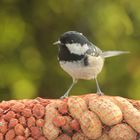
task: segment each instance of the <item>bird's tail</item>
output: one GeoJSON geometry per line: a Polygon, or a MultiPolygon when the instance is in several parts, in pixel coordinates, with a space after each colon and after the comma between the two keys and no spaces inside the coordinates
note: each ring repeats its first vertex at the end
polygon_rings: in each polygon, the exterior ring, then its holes
{"type": "Polygon", "coordinates": [[[106,52],[102,52],[101,56],[105,58],[119,55],[124,54],[131,53],[128,51],[104,51],[106,52]]]}

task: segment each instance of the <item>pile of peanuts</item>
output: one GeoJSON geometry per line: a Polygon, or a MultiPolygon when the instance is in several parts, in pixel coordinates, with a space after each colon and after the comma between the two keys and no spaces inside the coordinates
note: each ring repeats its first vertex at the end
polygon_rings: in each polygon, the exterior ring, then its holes
{"type": "Polygon", "coordinates": [[[133,101],[120,97],[100,96],[93,94],[88,94],[83,96],[71,96],[65,99],[55,99],[57,100],[39,98],[31,100],[20,100],[2,101],[0,104],[0,140],[140,140],[140,111],[138,106],[132,104],[133,101]]]}
{"type": "Polygon", "coordinates": [[[24,100],[18,101],[14,100],[8,101],[4,101],[0,103],[0,140],[32,140],[36,139],[41,140],[46,140],[42,132],[42,128],[44,125],[45,107],[49,102],[48,100],[44,100],[40,98],[33,100],[24,100]]]}

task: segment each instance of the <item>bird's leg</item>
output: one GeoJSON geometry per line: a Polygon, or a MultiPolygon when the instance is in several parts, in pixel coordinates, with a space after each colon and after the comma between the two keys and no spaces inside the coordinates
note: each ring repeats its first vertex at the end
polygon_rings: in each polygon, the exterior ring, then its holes
{"type": "Polygon", "coordinates": [[[73,79],[73,82],[72,83],[64,95],[60,97],[61,99],[66,98],[68,97],[69,93],[73,87],[77,82],[78,80],[77,79],[73,79]]]}
{"type": "Polygon", "coordinates": [[[97,95],[101,95],[100,96],[105,94],[101,91],[101,90],[99,86],[99,84],[97,78],[95,76],[96,85],[97,89],[97,93],[96,91],[97,95]]]}

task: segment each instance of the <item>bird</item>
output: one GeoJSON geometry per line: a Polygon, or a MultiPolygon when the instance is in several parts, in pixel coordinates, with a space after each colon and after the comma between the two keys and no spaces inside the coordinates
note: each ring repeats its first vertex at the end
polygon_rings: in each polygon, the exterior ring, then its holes
{"type": "Polygon", "coordinates": [[[79,80],[83,79],[86,80],[92,80],[92,79],[96,81],[97,95],[103,95],[105,94],[101,91],[97,78],[98,74],[100,73],[103,67],[105,59],[106,58],[123,54],[128,53],[130,52],[126,51],[115,51],[117,50],[109,51],[103,51],[95,45],[88,40],[82,33],[75,31],[68,31],[64,33],[63,33],[58,40],[59,41],[54,42],[53,45],[58,45],[58,60],[60,65],[63,70],[69,74],[72,78],[72,83],[68,89],[63,96],[60,97],[62,98],[66,98],[68,97],[70,92],[73,87],[78,81],[79,80]]]}

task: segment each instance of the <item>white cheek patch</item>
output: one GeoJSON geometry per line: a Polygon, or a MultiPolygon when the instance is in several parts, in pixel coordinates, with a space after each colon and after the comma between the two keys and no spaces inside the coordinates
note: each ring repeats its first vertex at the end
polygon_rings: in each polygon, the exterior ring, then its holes
{"type": "Polygon", "coordinates": [[[66,44],[66,46],[70,52],[71,53],[79,55],[84,55],[85,53],[89,48],[87,44],[84,44],[82,47],[81,44],[77,43],[73,43],[71,44],[66,44]]]}

